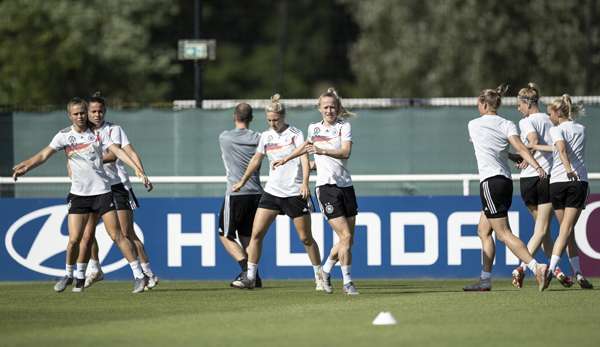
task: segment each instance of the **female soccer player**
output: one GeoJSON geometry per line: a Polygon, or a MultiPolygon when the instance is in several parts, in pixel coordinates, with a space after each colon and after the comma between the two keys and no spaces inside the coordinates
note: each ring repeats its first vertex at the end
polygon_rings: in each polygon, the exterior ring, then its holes
{"type": "MultiPolygon", "coordinates": [[[[527,245],[529,251],[533,256],[541,244],[547,258],[550,259],[552,253],[553,243],[549,233],[552,210],[549,189],[549,179],[540,179],[533,167],[522,161],[516,165],[521,168],[520,189],[522,198],[535,221],[535,225],[533,234],[527,245]]],[[[550,134],[551,122],[547,114],[540,111],[538,104],[540,96],[539,90],[536,84],[530,82],[527,86],[519,91],[517,99],[517,109],[523,116],[519,123],[522,142],[529,148],[539,144],[544,145],[551,143],[550,134]]],[[[548,152],[536,151],[534,157],[542,167],[545,172],[550,172],[552,165],[552,154],[548,152]]],[[[522,288],[527,268],[527,264],[523,262],[512,273],[512,284],[518,288],[522,288]]],[[[566,287],[572,286],[572,281],[557,267],[555,275],[562,285],[566,287]]]]}
{"type": "MultiPolygon", "coordinates": [[[[133,223],[133,209],[139,208],[139,204],[131,186],[128,174],[122,162],[116,158],[112,152],[105,151],[103,155],[104,169],[109,178],[119,222],[123,236],[128,238],[135,246],[136,253],[140,261],[143,273],[148,277],[147,288],[151,289],[155,287],[158,282],[158,278],[151,269],[148,256],[142,243],[134,232],[133,223]]],[[[106,107],[105,100],[98,91],[89,100],[88,118],[94,131],[99,132],[102,136],[107,137],[116,145],[122,148],[130,157],[138,167],[144,169],[140,157],[133,147],[121,126],[105,121],[106,107]]],[[[85,283],[86,288],[95,282],[103,279],[103,273],[100,266],[98,252],[98,246],[94,234],[99,215],[92,215],[88,220],[85,232],[81,242],[88,244],[91,240],[91,258],[88,265],[89,271],[85,283]]],[[[148,188],[152,190],[151,183],[148,188]]]]}
{"type": "Polygon", "coordinates": [[[351,278],[352,247],[357,211],[357,204],[356,197],[347,163],[351,153],[352,145],[351,125],[345,119],[354,115],[343,107],[339,96],[334,88],[330,88],[318,98],[318,106],[323,120],[309,125],[307,141],[293,153],[274,165],[282,165],[307,152],[314,155],[315,164],[317,171],[317,196],[322,212],[339,238],[339,242],[334,245],[323,268],[323,288],[328,294],[333,292],[330,277],[331,270],[339,259],[343,277],[343,292],[349,295],[355,295],[359,294],[351,278]]]}
{"type": "MultiPolygon", "coordinates": [[[[574,239],[573,229],[585,204],[589,191],[587,179],[587,170],[584,162],[585,144],[585,126],[574,122],[575,118],[584,111],[582,105],[573,104],[569,95],[565,94],[560,98],[555,99],[548,107],[550,119],[555,126],[549,130],[553,146],[553,163],[550,181],[550,195],[556,216],[560,224],[559,235],[555,242],[544,288],[548,287],[552,278],[562,253],[566,247],[576,280],[582,289],[593,289],[592,285],[582,274],[579,262],[578,249],[574,239]]],[[[542,150],[552,150],[552,147],[537,145],[533,149],[542,150]]]]}
{"type": "Polygon", "coordinates": [[[482,91],[478,98],[478,109],[481,116],[469,122],[468,127],[469,135],[474,147],[480,179],[480,194],[483,207],[478,227],[478,234],[482,243],[483,267],[479,281],[462,289],[466,291],[491,291],[491,273],[495,252],[495,244],[491,234],[494,230],[498,239],[506,244],[511,251],[520,259],[525,262],[530,270],[535,273],[539,291],[543,290],[548,266],[544,264],[538,264],[529,252],[523,242],[512,233],[508,221],[507,215],[512,202],[512,194],[513,188],[510,170],[507,163],[508,149],[509,144],[513,146],[526,162],[531,165],[541,179],[546,178],[546,173],[519,138],[516,126],[511,122],[499,116],[497,110],[501,104],[501,97],[507,89],[500,85],[496,90],[488,89],[482,91]]]}
{"type": "MultiPolygon", "coordinates": [[[[46,160],[59,150],[65,150],[71,172],[71,189],[67,198],[68,204],[68,219],[69,239],[66,252],[66,275],[55,285],[54,290],[58,292],[64,291],[67,286],[73,283],[73,269],[76,259],[86,258],[87,249],[78,249],[78,245],[84,231],[85,226],[91,213],[96,213],[102,217],[107,231],[130,264],[135,279],[133,292],[138,293],[144,290],[146,281],[135,255],[134,247],[128,239],[121,236],[121,232],[113,200],[108,178],[102,166],[102,152],[106,149],[113,153],[120,159],[135,170],[137,176],[141,178],[144,184],[148,185],[149,181],[143,170],[137,166],[121,148],[114,144],[107,138],[94,133],[88,125],[87,103],[83,99],[75,98],[67,104],[67,109],[72,125],[56,134],[49,145],[32,157],[12,167],[14,180],[47,161],[46,160]]],[[[76,266],[74,292],[81,292],[84,286],[86,263],[78,262],[76,266]]]]}
{"type": "MultiPolygon", "coordinates": [[[[311,211],[309,195],[309,169],[308,156],[305,155],[276,168],[272,167],[254,219],[250,243],[247,249],[248,257],[248,269],[241,281],[241,288],[255,288],[255,283],[258,263],[262,249],[262,242],[268,228],[279,214],[285,214],[292,218],[300,239],[303,243],[313,266],[316,283],[319,287],[321,270],[320,263],[321,259],[318,247],[312,236],[310,215],[311,211]]],[[[259,144],[241,180],[232,186],[232,192],[238,192],[259,168],[264,156],[268,157],[270,162],[283,158],[293,152],[296,147],[302,145],[304,140],[302,132],[298,129],[289,125],[285,121],[285,107],[280,101],[280,95],[276,94],[271,97],[271,102],[266,108],[266,116],[270,129],[262,133],[259,144]]]]}

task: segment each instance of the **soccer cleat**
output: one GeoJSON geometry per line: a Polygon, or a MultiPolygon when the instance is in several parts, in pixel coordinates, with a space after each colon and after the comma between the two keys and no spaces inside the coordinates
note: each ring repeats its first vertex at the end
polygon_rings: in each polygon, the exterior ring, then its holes
{"type": "MultiPolygon", "coordinates": [[[[553,277],[553,273],[549,268],[546,272],[546,276],[544,282],[543,289],[541,290],[544,290],[548,288],[553,277]]],[[[536,277],[537,279],[537,274],[536,277]]]]}
{"type": "Polygon", "coordinates": [[[517,288],[522,288],[525,276],[525,272],[522,267],[519,266],[519,267],[513,270],[512,273],[512,285],[517,288]]]}
{"type": "Polygon", "coordinates": [[[157,286],[159,282],[159,278],[155,275],[151,275],[153,276],[145,276],[148,278],[146,288],[148,289],[152,289],[157,286]]]}
{"type": "Polygon", "coordinates": [[[72,287],[72,292],[83,292],[85,286],[84,285],[86,280],[82,278],[81,279],[77,278],[74,280],[75,284],[73,288],[72,287]]]}
{"type": "Polygon", "coordinates": [[[473,292],[478,291],[476,292],[483,291],[490,291],[492,286],[491,283],[491,278],[487,279],[484,279],[480,278],[479,281],[469,285],[463,287],[463,291],[473,292]]]}
{"type": "Polygon", "coordinates": [[[61,292],[65,290],[67,286],[72,284],[73,282],[73,278],[65,275],[64,277],[63,277],[55,284],[54,289],[57,292],[61,292]]]}
{"type": "Polygon", "coordinates": [[[240,273],[230,284],[230,287],[237,288],[243,288],[243,285],[241,281],[242,279],[242,274],[244,273],[240,273]]]}
{"type": "Polygon", "coordinates": [[[572,287],[574,283],[572,279],[561,271],[560,268],[557,267],[554,272],[554,276],[559,282],[563,287],[568,288],[572,287]]]}
{"type": "Polygon", "coordinates": [[[535,273],[536,281],[538,285],[538,290],[541,291],[545,290],[548,287],[549,283],[548,276],[552,274],[553,273],[549,270],[547,265],[545,264],[537,264],[535,273]]]}
{"type": "Polygon", "coordinates": [[[580,273],[576,273],[576,275],[575,275],[577,283],[579,284],[582,289],[593,289],[593,285],[580,273]]]}
{"type": "Polygon", "coordinates": [[[320,276],[322,279],[321,283],[323,288],[323,291],[328,294],[334,293],[333,292],[333,291],[331,283],[331,278],[330,274],[326,273],[325,271],[321,270],[320,276]]]}
{"type": "Polygon", "coordinates": [[[147,275],[142,278],[138,278],[134,279],[134,284],[133,288],[132,293],[142,293],[147,285],[148,279],[147,275]]]}
{"type": "Polygon", "coordinates": [[[254,288],[261,288],[263,287],[261,278],[260,277],[258,271],[255,278],[255,281],[254,288]]]}
{"type": "Polygon", "coordinates": [[[358,295],[359,293],[354,284],[352,283],[354,282],[350,282],[344,285],[343,286],[343,292],[348,295],[358,295]]]}
{"type": "Polygon", "coordinates": [[[103,270],[100,270],[96,272],[91,272],[85,279],[84,288],[86,288],[90,287],[93,283],[101,281],[104,279],[104,273],[101,271],[103,270]]]}
{"type": "Polygon", "coordinates": [[[240,277],[239,284],[241,284],[235,288],[242,289],[254,289],[256,286],[256,278],[252,280],[248,279],[247,274],[247,272],[243,272],[240,277]]]}
{"type": "Polygon", "coordinates": [[[315,282],[315,290],[318,291],[324,291],[322,280],[323,279],[316,279],[315,282]]]}

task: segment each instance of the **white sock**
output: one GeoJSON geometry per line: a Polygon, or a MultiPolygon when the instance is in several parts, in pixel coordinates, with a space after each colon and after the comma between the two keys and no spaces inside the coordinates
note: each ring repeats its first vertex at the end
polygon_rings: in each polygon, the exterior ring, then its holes
{"type": "Polygon", "coordinates": [[[560,260],[560,256],[552,255],[551,257],[549,271],[550,269],[553,273],[560,260]]]}
{"type": "Polygon", "coordinates": [[[149,262],[145,262],[147,263],[141,263],[141,267],[144,273],[149,277],[153,277],[154,275],[149,262]]]}
{"type": "Polygon", "coordinates": [[[144,277],[144,275],[141,269],[140,262],[137,260],[135,260],[129,263],[129,264],[132,270],[134,278],[137,279],[145,278],[144,277]]]}
{"type": "Polygon", "coordinates": [[[527,270],[527,264],[523,262],[521,262],[520,266],[524,272],[527,270]]]}
{"type": "Polygon", "coordinates": [[[575,256],[568,259],[570,263],[574,274],[581,273],[580,263],[579,258],[579,256],[575,256]]]}
{"type": "Polygon", "coordinates": [[[90,259],[88,264],[88,268],[91,273],[95,272],[99,272],[100,270],[99,265],[99,261],[94,259],[90,259]]]}
{"type": "Polygon", "coordinates": [[[74,265],[72,265],[66,264],[66,273],[65,273],[68,277],[72,278],[73,276],[74,265]]]}
{"type": "Polygon", "coordinates": [[[480,278],[484,280],[491,279],[492,272],[491,274],[491,272],[481,271],[481,273],[480,278]]]}
{"type": "Polygon", "coordinates": [[[85,272],[87,267],[87,263],[76,263],[76,269],[75,276],[73,276],[77,279],[85,279],[85,272]]]}
{"type": "Polygon", "coordinates": [[[352,282],[351,276],[350,271],[351,273],[351,265],[342,265],[341,267],[343,279],[343,284],[345,285],[351,282],[352,282]]]}
{"type": "Polygon", "coordinates": [[[248,262],[247,278],[252,281],[253,280],[255,280],[257,271],[257,264],[252,263],[248,262]]]}
{"type": "Polygon", "coordinates": [[[534,259],[533,258],[531,262],[527,264],[527,268],[534,274],[536,273],[536,268],[538,264],[538,262],[534,259]]]}
{"type": "Polygon", "coordinates": [[[313,265],[313,269],[315,278],[315,280],[318,280],[319,278],[319,274],[321,269],[321,265],[313,265]]]}
{"type": "Polygon", "coordinates": [[[329,256],[323,266],[323,271],[328,274],[330,274],[333,268],[337,262],[337,260],[332,260],[329,256]]]}

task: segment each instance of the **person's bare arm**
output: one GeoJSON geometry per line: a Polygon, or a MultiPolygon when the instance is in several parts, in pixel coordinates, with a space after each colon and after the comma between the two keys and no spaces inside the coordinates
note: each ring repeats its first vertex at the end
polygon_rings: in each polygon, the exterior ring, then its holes
{"type": "Polygon", "coordinates": [[[12,178],[16,181],[18,177],[22,176],[36,167],[43,164],[50,157],[57,151],[48,145],[36,154],[28,159],[17,164],[13,167],[13,171],[12,178]]]}

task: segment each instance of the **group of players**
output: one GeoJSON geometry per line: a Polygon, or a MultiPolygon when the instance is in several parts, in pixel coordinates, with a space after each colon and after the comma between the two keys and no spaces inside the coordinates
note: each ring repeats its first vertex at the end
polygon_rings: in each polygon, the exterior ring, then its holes
{"type": "MultiPolygon", "coordinates": [[[[219,235],[224,248],[240,264],[241,272],[230,285],[239,289],[263,287],[258,268],[264,235],[277,216],[283,214],[291,218],[313,266],[316,290],[332,294],[331,273],[336,263],[340,262],[343,280],[342,292],[349,295],[359,294],[351,276],[352,248],[357,210],[357,202],[347,162],[352,150],[351,124],[346,119],[354,115],[345,109],[335,89],[330,88],[318,97],[319,121],[310,124],[306,140],[301,130],[286,123],[286,109],[278,94],[273,95],[265,110],[269,129],[261,134],[248,128],[253,117],[252,107],[245,103],[238,104],[233,115],[235,127],[220,134],[219,141],[227,177],[227,190],[220,214],[219,235]],[[316,194],[320,209],[339,239],[322,266],[320,252],[311,232],[312,199],[309,188],[309,171],[317,169],[316,194]],[[258,176],[264,156],[269,158],[269,179],[263,190],[258,176]]],[[[478,98],[478,109],[481,116],[469,122],[468,129],[478,163],[482,209],[478,230],[482,245],[483,268],[478,282],[464,287],[465,291],[491,291],[491,274],[495,253],[492,231],[523,263],[513,271],[513,285],[521,289],[527,268],[534,273],[540,291],[546,289],[554,276],[563,286],[570,287],[574,282],[556,266],[566,247],[576,283],[587,290],[593,287],[582,274],[573,229],[588,195],[587,173],[583,159],[585,144],[585,128],[573,120],[583,109],[565,94],[548,105],[549,116],[539,110],[539,89],[531,83],[518,93],[518,110],[524,115],[519,124],[521,136],[514,124],[496,114],[506,88],[485,89],[478,98]],[[513,188],[508,161],[510,157],[521,170],[521,195],[535,221],[534,233],[527,246],[511,232],[507,216],[511,205],[513,188]],[[553,244],[548,230],[553,209],[560,224],[559,236],[553,244]],[[541,244],[551,265],[537,263],[533,255],[541,244]],[[518,154],[507,152],[510,144],[518,154]]],[[[67,112],[73,125],[60,131],[46,148],[13,168],[14,179],[42,164],[57,151],[64,150],[67,156],[67,165],[72,184],[68,199],[68,221],[69,237],[66,260],[66,275],[53,287],[58,293],[74,282],[73,291],[78,292],[103,278],[98,259],[98,250],[94,235],[98,220],[101,216],[106,229],[129,263],[134,277],[134,294],[153,288],[159,281],[150,268],[148,256],[133,229],[133,209],[138,205],[123,163],[132,168],[148,190],[152,189],[139,157],[121,127],[105,121],[106,106],[103,98],[96,94],[87,101],[76,98],[67,103],[67,112]],[[89,275],[85,276],[88,263],[90,268],[89,275]]]]}
{"type": "Polygon", "coordinates": [[[570,96],[566,94],[547,105],[548,114],[541,112],[539,106],[540,93],[535,83],[530,83],[520,90],[517,99],[518,111],[524,116],[519,123],[520,136],[515,124],[499,116],[497,112],[507,88],[503,86],[493,89],[486,89],[478,96],[478,109],[481,116],[469,122],[468,127],[469,135],[474,147],[480,179],[480,195],[483,208],[478,226],[478,234],[482,243],[483,268],[478,282],[464,287],[465,291],[491,291],[491,272],[495,254],[495,243],[492,237],[492,230],[522,262],[520,266],[513,271],[512,282],[515,287],[522,288],[527,268],[534,274],[540,291],[546,290],[554,276],[565,287],[573,286],[573,281],[557,267],[561,256],[566,247],[576,282],[584,289],[593,289],[592,285],[582,274],[573,229],[582,210],[585,206],[589,190],[587,179],[587,170],[584,163],[585,141],[585,127],[573,120],[584,111],[582,105],[573,103],[570,96]],[[521,195],[535,221],[534,233],[527,246],[511,232],[506,214],[511,206],[513,187],[507,158],[512,159],[522,169],[520,183],[521,195]],[[553,245],[549,231],[552,209],[559,223],[559,234],[553,245]],[[541,244],[551,265],[538,264],[533,256],[541,244]],[[508,152],[509,143],[519,154],[508,152]]]}

